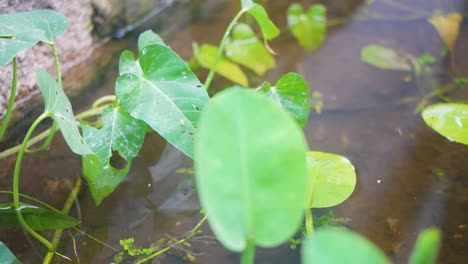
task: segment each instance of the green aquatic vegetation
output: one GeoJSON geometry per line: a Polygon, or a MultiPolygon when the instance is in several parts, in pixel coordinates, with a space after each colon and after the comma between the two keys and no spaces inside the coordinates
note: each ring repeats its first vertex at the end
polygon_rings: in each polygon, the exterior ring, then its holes
{"type": "Polygon", "coordinates": [[[244,258],[251,258],[256,244],[267,247],[276,246],[288,240],[298,228],[302,220],[304,203],[306,196],[307,173],[306,168],[306,143],[301,131],[291,118],[271,101],[264,97],[246,89],[232,88],[217,94],[201,117],[199,132],[195,146],[195,167],[197,183],[201,204],[208,216],[208,220],[214,232],[223,245],[234,251],[245,251],[244,258]]]}
{"type": "Polygon", "coordinates": [[[395,50],[378,45],[373,45],[373,44],[364,47],[361,51],[361,59],[368,64],[372,65],[378,68],[391,70],[412,71],[412,66],[410,62],[408,57],[403,55],[398,54],[395,50]]]}
{"type": "Polygon", "coordinates": [[[326,36],[327,23],[326,14],[326,7],[320,4],[311,5],[306,13],[301,4],[295,3],[289,6],[287,13],[287,23],[292,33],[302,47],[307,51],[313,51],[319,48],[325,40],[326,36]]]}
{"type": "Polygon", "coordinates": [[[151,248],[138,247],[134,245],[135,240],[133,239],[135,238],[130,238],[126,239],[123,239],[119,241],[121,248],[122,246],[122,251],[118,253],[118,254],[114,256],[114,262],[116,263],[120,263],[125,260],[127,256],[134,257],[142,256],[142,255],[146,256],[150,256],[154,251],[156,249],[149,247],[151,248]]]}
{"type": "Polygon", "coordinates": [[[422,112],[422,116],[427,125],[443,136],[452,141],[468,145],[468,104],[452,103],[441,103],[432,105],[426,108],[422,112]]]}
{"type": "Polygon", "coordinates": [[[303,77],[295,73],[288,73],[281,77],[275,86],[271,86],[270,82],[265,82],[256,90],[260,93],[263,94],[271,99],[279,106],[285,109],[296,121],[302,128],[307,121],[310,109],[309,100],[310,91],[306,81],[305,81],[303,77]]]}
{"type": "Polygon", "coordinates": [[[419,264],[434,263],[436,262],[441,243],[441,235],[440,231],[436,228],[429,228],[424,231],[418,236],[417,240],[410,257],[409,264],[419,264]]]}

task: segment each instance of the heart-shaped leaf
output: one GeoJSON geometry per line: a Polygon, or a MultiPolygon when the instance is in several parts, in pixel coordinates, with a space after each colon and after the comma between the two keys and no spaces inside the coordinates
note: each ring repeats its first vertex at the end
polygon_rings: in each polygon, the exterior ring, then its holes
{"type": "Polygon", "coordinates": [[[139,35],[138,42],[138,50],[139,52],[145,47],[150,45],[157,44],[164,46],[168,46],[164,43],[164,41],[159,37],[160,36],[151,30],[147,30],[139,35]]]}
{"type": "Polygon", "coordinates": [[[292,33],[299,43],[305,50],[310,51],[318,49],[324,41],[326,37],[326,29],[327,25],[326,12],[326,7],[320,4],[311,5],[306,14],[301,4],[295,3],[290,5],[287,12],[287,19],[288,25],[292,33]]]}
{"type": "Polygon", "coordinates": [[[422,113],[422,116],[427,125],[443,136],[452,141],[468,145],[468,105],[464,104],[452,103],[445,103],[443,104],[438,104],[432,105],[424,109],[422,113]]]}
{"type": "Polygon", "coordinates": [[[264,8],[260,5],[255,3],[256,4],[250,5],[252,4],[248,4],[244,5],[248,8],[248,13],[251,14],[259,25],[263,35],[266,40],[270,40],[276,38],[280,33],[279,29],[278,29],[268,16],[268,15],[264,8]]]}
{"type": "Polygon", "coordinates": [[[368,45],[361,50],[361,59],[366,63],[381,69],[411,71],[412,67],[408,59],[404,56],[399,55],[397,52],[392,49],[377,45],[368,45]]]}
{"type": "Polygon", "coordinates": [[[133,52],[129,51],[130,50],[126,50],[122,52],[122,53],[119,60],[119,75],[123,75],[127,73],[133,74],[134,75],[140,77],[143,75],[141,68],[139,64],[135,59],[133,52]]]}
{"type": "Polygon", "coordinates": [[[420,235],[419,235],[414,248],[410,257],[409,264],[430,264],[436,262],[438,253],[440,248],[441,240],[441,235],[440,231],[436,228],[430,228],[422,232],[420,235]]]}
{"type": "Polygon", "coordinates": [[[303,216],[307,181],[306,159],[305,155],[307,148],[304,137],[300,129],[291,117],[270,100],[251,90],[234,88],[223,91],[215,96],[211,103],[203,112],[200,122],[199,132],[195,146],[195,168],[197,184],[201,204],[208,216],[208,220],[214,233],[224,246],[233,251],[241,251],[245,249],[247,240],[253,241],[258,245],[267,247],[276,246],[282,243],[295,233],[299,227],[303,216]]]}
{"type": "Polygon", "coordinates": [[[0,263],[9,264],[21,264],[21,263],[8,248],[4,243],[0,241],[0,263]]]}
{"type": "MultiPolygon", "coordinates": [[[[83,126],[83,134],[86,141],[99,158],[100,169],[87,169],[84,171],[90,173],[85,175],[91,190],[94,200],[98,204],[109,194],[113,191],[125,176],[129,169],[120,170],[112,167],[110,161],[113,151],[117,151],[120,156],[130,163],[133,158],[137,155],[143,143],[146,131],[146,124],[139,120],[135,119],[121,107],[107,107],[102,114],[102,127],[99,129],[89,126],[83,126]]],[[[84,164],[91,162],[91,160],[87,160],[84,164]]],[[[128,163],[127,167],[130,168],[128,163]]]]}
{"type": "Polygon", "coordinates": [[[263,43],[259,41],[254,32],[247,24],[240,23],[232,30],[232,36],[225,48],[226,57],[237,63],[246,67],[254,71],[259,75],[263,75],[267,71],[275,66],[275,60],[263,43]]]}
{"type": "Polygon", "coordinates": [[[310,237],[306,238],[303,244],[302,251],[302,264],[317,264],[358,263],[387,264],[391,263],[382,251],[369,241],[363,237],[352,232],[343,229],[331,228],[321,228],[310,237]]]}
{"type": "Polygon", "coordinates": [[[189,156],[193,157],[193,144],[200,111],[209,100],[208,94],[198,79],[190,70],[185,62],[174,52],[169,47],[153,44],[142,49],[138,60],[144,76],[139,76],[129,73],[121,75],[116,81],[116,94],[122,105],[133,117],[142,120],[172,144],[189,156]]]}
{"type": "Polygon", "coordinates": [[[68,22],[65,16],[52,10],[36,10],[28,12],[21,12],[9,14],[4,14],[0,15],[0,67],[2,67],[8,63],[19,52],[33,46],[38,42],[41,41],[49,43],[53,43],[55,37],[64,32],[68,26],[68,22]]]}
{"type": "MultiPolygon", "coordinates": [[[[49,209],[37,207],[32,205],[22,203],[19,208],[24,218],[31,228],[35,230],[51,230],[62,229],[72,227],[77,225],[81,222],[74,218],[59,212],[53,211],[49,209]]],[[[16,209],[14,208],[13,203],[5,203],[0,205],[0,227],[17,227],[21,226],[16,213],[16,209]]]]}
{"type": "Polygon", "coordinates": [[[356,174],[353,166],[349,160],[342,156],[334,154],[315,151],[307,152],[308,160],[307,158],[309,177],[309,192],[312,196],[310,200],[311,202],[309,206],[312,208],[321,208],[334,206],[339,204],[348,198],[354,190],[356,183],[356,174]]]}
{"type": "Polygon", "coordinates": [[[263,83],[257,90],[271,99],[278,105],[285,109],[296,121],[299,125],[303,127],[307,121],[310,110],[309,103],[309,96],[310,92],[307,83],[299,74],[293,73],[289,73],[282,76],[275,86],[272,87],[268,82],[263,83]]]}
{"type": "MultiPolygon", "coordinates": [[[[216,67],[215,72],[229,80],[235,83],[239,84],[243,86],[248,86],[248,80],[245,74],[239,66],[231,62],[224,57],[221,57],[216,67]]],[[[203,67],[207,69],[211,69],[214,64],[217,55],[218,49],[217,47],[209,44],[204,44],[199,47],[196,45],[194,45],[194,54],[199,64],[203,67]]]]}
{"type": "Polygon", "coordinates": [[[38,69],[36,72],[36,77],[41,92],[44,98],[45,110],[44,109],[45,114],[53,118],[57,123],[64,138],[71,150],[77,154],[81,155],[92,154],[93,152],[85,142],[78,130],[77,123],[74,116],[71,104],[59,84],[45,71],[38,69]]]}

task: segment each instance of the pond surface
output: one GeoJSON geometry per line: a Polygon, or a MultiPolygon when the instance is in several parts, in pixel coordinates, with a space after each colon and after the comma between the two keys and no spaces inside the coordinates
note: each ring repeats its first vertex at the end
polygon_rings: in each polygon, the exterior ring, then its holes
{"type": "MultiPolygon", "coordinates": [[[[468,14],[468,5],[462,0],[442,1],[404,0],[404,8],[397,4],[403,1],[378,0],[370,7],[359,1],[327,1],[330,19],[349,17],[329,29],[327,40],[322,48],[312,53],[304,52],[287,30],[285,12],[290,1],[264,1],[270,16],[283,31],[282,35],[270,45],[277,53],[277,67],[262,77],[251,75],[251,84],[256,85],[265,79],[273,83],[283,74],[291,71],[301,73],[306,79],[312,91],[319,91],[323,97],[323,108],[321,114],[313,113],[304,129],[310,149],[341,154],[350,159],[358,171],[358,185],[352,196],[340,206],[315,212],[320,215],[332,210],[337,217],[351,218],[349,227],[373,241],[396,263],[406,263],[418,233],[427,227],[438,226],[443,232],[443,246],[437,263],[465,263],[468,259],[468,147],[448,141],[426,126],[419,114],[412,113],[418,100],[402,100],[421,96],[414,81],[403,72],[380,70],[360,61],[360,49],[369,44],[377,44],[420,56],[424,53],[437,55],[443,44],[433,27],[426,21],[434,9],[468,14]],[[378,16],[366,17],[368,9],[378,16]]],[[[170,147],[159,136],[152,134],[147,136],[141,155],[137,157],[127,178],[99,207],[95,207],[88,190],[84,187],[71,214],[82,218],[80,230],[119,250],[119,239],[133,237],[137,245],[148,246],[166,235],[177,237],[191,229],[201,218],[197,198],[191,183],[190,169],[193,165],[190,159],[170,147]]],[[[57,137],[49,151],[33,155],[27,155],[23,162],[20,190],[60,208],[76,177],[81,175],[81,160],[67,149],[61,137],[57,137]]],[[[186,60],[191,56],[191,42],[218,44],[225,27],[236,13],[237,1],[207,1],[192,10],[192,22],[161,33],[166,42],[186,60]]],[[[200,238],[190,242],[190,245],[159,258],[152,263],[188,263],[184,258],[187,252],[197,257],[195,263],[239,263],[239,256],[224,249],[212,237],[206,223],[200,238]]],[[[77,262],[73,242],[81,263],[110,263],[116,252],[82,234],[72,230],[64,233],[60,252],[77,262]]],[[[22,231],[17,229],[4,229],[0,236],[24,263],[38,263],[38,257],[44,255],[38,243],[25,238],[22,231]]],[[[284,245],[275,249],[259,249],[255,263],[300,263],[299,251],[284,245]]],[[[460,76],[468,76],[468,24],[465,20],[461,26],[460,38],[455,48],[455,66],[460,76]]],[[[113,72],[98,75],[102,79],[92,93],[81,99],[83,109],[96,98],[105,94],[112,94],[117,73],[117,59],[113,72]]],[[[0,161],[0,189],[10,189],[14,163],[14,157],[0,161]]],[[[442,85],[447,82],[450,64],[448,59],[440,59],[436,64],[435,84],[442,85]]],[[[138,34],[134,33],[126,39],[107,43],[108,47],[125,44],[134,50],[138,34]]],[[[229,84],[219,77],[212,86],[221,88],[229,84]]],[[[467,92],[458,91],[456,95],[466,99],[467,92]]],[[[199,76],[203,81],[207,73],[201,71],[199,76]]],[[[58,263],[71,263],[58,257],[58,263]]],[[[301,1],[306,6],[313,1],[301,1]]]]}

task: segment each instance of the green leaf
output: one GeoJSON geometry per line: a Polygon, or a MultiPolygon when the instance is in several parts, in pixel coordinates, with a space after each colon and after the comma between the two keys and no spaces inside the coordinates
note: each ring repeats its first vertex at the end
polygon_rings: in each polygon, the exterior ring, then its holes
{"type": "Polygon", "coordinates": [[[452,141],[468,145],[468,105],[464,104],[454,103],[445,103],[443,104],[438,104],[432,105],[424,109],[422,113],[422,116],[427,125],[443,136],[452,141]]]}
{"type": "MultiPolygon", "coordinates": [[[[118,186],[128,172],[128,169],[120,170],[112,167],[110,160],[113,154],[113,151],[117,151],[119,155],[127,161],[127,167],[130,168],[131,161],[138,153],[144,141],[146,130],[146,124],[139,120],[135,119],[121,107],[107,107],[102,114],[102,127],[99,129],[89,126],[83,126],[83,134],[86,142],[89,142],[90,147],[96,154],[99,159],[100,168],[92,169],[85,169],[85,176],[88,181],[92,195],[96,202],[98,204],[118,186]]],[[[84,164],[91,162],[89,156],[84,164]]]]}
{"type": "Polygon", "coordinates": [[[312,196],[310,206],[312,208],[321,208],[334,206],[346,200],[352,193],[356,184],[356,174],[353,166],[349,160],[342,156],[334,154],[315,151],[311,151],[307,153],[308,157],[308,167],[310,192],[312,196]]]}
{"type": "Polygon", "coordinates": [[[241,5],[242,9],[247,9],[251,8],[254,4],[255,3],[251,0],[241,0],[241,5]]]}
{"type": "Polygon", "coordinates": [[[292,33],[299,43],[305,50],[310,51],[318,49],[323,43],[326,37],[327,24],[326,13],[326,7],[320,4],[315,4],[309,7],[309,8],[306,14],[301,4],[295,3],[289,6],[287,13],[287,19],[288,25],[292,33]]]}
{"type": "Polygon", "coordinates": [[[159,37],[160,36],[151,30],[147,30],[139,35],[138,42],[138,50],[139,52],[145,47],[150,45],[157,44],[164,46],[168,46],[164,43],[164,41],[159,37]]]}
{"type": "Polygon", "coordinates": [[[258,94],[252,90],[235,88],[222,91],[214,97],[211,104],[206,107],[202,114],[199,133],[195,145],[195,162],[196,182],[202,207],[208,215],[208,220],[214,233],[224,246],[233,251],[241,251],[245,249],[247,240],[253,241],[258,245],[266,247],[276,246],[288,240],[298,229],[302,221],[306,196],[307,175],[305,154],[307,149],[306,142],[300,129],[290,116],[279,108],[270,100],[258,94]]]}
{"type": "Polygon", "coordinates": [[[34,10],[36,11],[14,13],[10,14],[4,14],[0,15],[0,68],[4,66],[19,52],[35,45],[37,42],[42,41],[50,43],[54,43],[54,38],[65,31],[68,26],[68,22],[65,16],[52,10],[34,10]]]}
{"type": "MultiPolygon", "coordinates": [[[[221,57],[218,63],[215,71],[220,75],[229,80],[235,83],[239,84],[243,86],[248,86],[248,80],[245,74],[239,66],[231,62],[224,57],[221,57]]],[[[209,44],[204,44],[199,47],[196,45],[194,45],[194,51],[195,57],[201,66],[207,69],[211,69],[214,64],[218,49],[217,47],[209,44]]]]}
{"type": "Polygon", "coordinates": [[[387,264],[391,263],[382,251],[369,241],[363,237],[354,233],[343,229],[331,228],[321,228],[310,237],[306,238],[303,244],[302,253],[302,264],[317,264],[358,263],[387,264]]]}
{"type": "Polygon", "coordinates": [[[64,138],[68,145],[74,153],[81,155],[89,154],[93,153],[80,134],[77,126],[77,122],[75,119],[70,102],[60,86],[46,71],[39,69],[36,72],[36,76],[39,87],[44,99],[45,108],[44,113],[53,118],[57,123],[64,138]]]}
{"type": "Polygon", "coordinates": [[[247,24],[239,23],[233,30],[231,40],[226,44],[225,51],[226,56],[233,61],[250,69],[257,73],[259,75],[264,75],[266,71],[275,67],[275,60],[263,43],[259,41],[254,32],[247,24]]]}
{"type": "Polygon", "coordinates": [[[253,4],[253,6],[249,7],[248,12],[249,13],[254,17],[256,21],[259,25],[263,35],[266,40],[270,40],[276,38],[280,33],[279,29],[275,26],[275,25],[269,18],[267,13],[263,7],[261,5],[257,4],[253,4]]]}
{"type": "Polygon", "coordinates": [[[310,92],[306,81],[302,77],[301,75],[294,73],[288,73],[281,77],[275,86],[272,87],[268,82],[263,83],[261,87],[256,90],[272,99],[275,103],[286,110],[296,121],[299,125],[303,127],[307,121],[310,110],[309,103],[309,96],[310,92]]]}
{"type": "Polygon", "coordinates": [[[412,264],[430,264],[436,262],[441,243],[441,235],[440,231],[436,228],[429,228],[423,232],[419,235],[414,248],[411,255],[409,263],[412,264]]]}
{"type": "Polygon", "coordinates": [[[8,248],[4,243],[0,241],[0,263],[5,264],[21,264],[21,263],[8,248]]]}
{"type": "Polygon", "coordinates": [[[169,142],[190,157],[193,157],[193,143],[200,112],[209,99],[208,94],[198,79],[190,70],[185,62],[174,52],[166,46],[156,44],[142,48],[138,61],[143,73],[142,77],[129,73],[122,75],[116,81],[116,94],[122,105],[134,118],[142,120],[169,142]]]}
{"type": "Polygon", "coordinates": [[[399,55],[395,50],[387,48],[382,46],[376,45],[368,45],[361,50],[361,59],[366,63],[376,67],[384,69],[393,70],[411,71],[412,67],[408,59],[404,56],[399,55]]]}
{"type": "Polygon", "coordinates": [[[129,51],[130,50],[126,50],[122,52],[122,53],[119,60],[119,76],[129,73],[137,76],[140,77],[143,75],[141,68],[138,62],[135,60],[133,52],[129,51]]]}
{"type": "MultiPolygon", "coordinates": [[[[80,222],[76,219],[67,215],[49,209],[37,207],[32,205],[22,203],[19,208],[23,216],[32,229],[37,230],[49,230],[62,229],[72,227],[78,225],[80,222]]],[[[13,203],[5,203],[0,205],[0,227],[17,227],[22,226],[18,220],[15,208],[14,209],[13,203]]]]}
{"type": "Polygon", "coordinates": [[[131,160],[127,162],[123,169],[118,169],[108,165],[103,165],[99,158],[95,155],[85,155],[82,160],[83,166],[83,173],[86,179],[90,189],[94,201],[96,205],[100,204],[104,198],[111,194],[127,175],[131,167],[131,160]]]}

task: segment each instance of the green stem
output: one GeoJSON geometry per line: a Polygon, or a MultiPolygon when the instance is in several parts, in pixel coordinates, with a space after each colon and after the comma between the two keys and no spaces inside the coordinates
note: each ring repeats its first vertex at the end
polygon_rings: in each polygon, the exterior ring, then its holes
{"type": "Polygon", "coordinates": [[[247,245],[246,249],[242,252],[241,259],[241,264],[252,264],[254,263],[255,251],[255,240],[251,239],[247,239],[247,245]]]}
{"type": "Polygon", "coordinates": [[[305,213],[305,222],[306,232],[308,236],[310,236],[312,235],[314,231],[313,222],[313,217],[312,212],[310,208],[306,208],[305,213]]]}
{"type": "MultiPolygon", "coordinates": [[[[19,193],[19,196],[23,198],[25,198],[34,202],[55,212],[60,213],[61,213],[61,211],[46,203],[33,197],[23,194],[19,193]]],[[[13,195],[13,192],[9,191],[0,191],[0,194],[6,194],[13,195]]]]}
{"type": "MultiPolygon", "coordinates": [[[[83,120],[87,118],[101,114],[103,109],[107,107],[109,105],[105,105],[103,106],[98,108],[92,109],[87,110],[75,116],[76,120],[83,120]]],[[[34,137],[29,140],[27,144],[27,148],[39,142],[44,139],[51,133],[51,129],[48,129],[34,137]]],[[[6,150],[2,152],[0,152],[0,159],[2,159],[12,155],[16,153],[21,149],[21,145],[20,145],[13,147],[6,150]]]]}
{"type": "Polygon", "coordinates": [[[107,95],[99,98],[93,103],[92,108],[97,108],[101,105],[105,103],[110,104],[117,100],[115,95],[107,95]]]}
{"type": "Polygon", "coordinates": [[[55,43],[49,43],[49,44],[52,49],[54,57],[55,66],[56,70],[56,74],[57,82],[61,88],[62,86],[62,78],[61,74],[60,65],[58,54],[55,43]]]}
{"type": "Polygon", "coordinates": [[[248,9],[241,9],[231,22],[226,30],[220,43],[218,47],[218,49],[215,60],[213,64],[210,69],[210,71],[204,85],[206,90],[208,90],[214,77],[215,72],[220,59],[221,59],[223,52],[225,46],[229,37],[230,33],[235,25],[237,24],[237,22],[240,18],[248,9]]]}
{"type": "Polygon", "coordinates": [[[1,141],[8,125],[13,109],[13,108],[15,101],[16,96],[17,78],[17,61],[16,57],[14,57],[12,62],[13,72],[12,85],[10,95],[9,103],[7,109],[7,110],[0,128],[0,141],[1,141]]]}
{"type": "Polygon", "coordinates": [[[33,153],[42,151],[47,149],[51,143],[57,130],[57,122],[54,121],[51,128],[49,130],[49,134],[46,140],[41,147],[32,150],[28,149],[26,149],[26,152],[29,153],[33,153]]]}
{"type": "MultiPolygon", "coordinates": [[[[81,179],[78,177],[76,181],[75,185],[72,190],[68,197],[62,210],[62,214],[68,215],[72,205],[76,198],[78,194],[81,187],[81,179]]],[[[43,261],[43,264],[48,264],[51,262],[60,241],[63,231],[63,229],[58,229],[60,230],[56,230],[53,236],[52,241],[52,251],[48,251],[43,261]]]]}
{"type": "Polygon", "coordinates": [[[152,259],[156,257],[173,248],[174,246],[179,245],[184,243],[193,237],[197,232],[197,231],[201,226],[207,219],[207,218],[206,214],[188,233],[183,239],[178,240],[172,244],[156,252],[145,258],[140,260],[134,264],[140,264],[152,259]]]}
{"type": "Polygon", "coordinates": [[[45,245],[50,252],[52,250],[52,246],[50,242],[30,227],[24,218],[22,214],[20,209],[19,194],[19,178],[21,166],[22,159],[24,155],[25,151],[27,147],[27,143],[32,134],[37,127],[44,119],[49,116],[46,114],[42,114],[35,120],[29,129],[22,143],[16,160],[14,173],[13,180],[13,201],[17,216],[20,223],[28,233],[45,245]]]}

